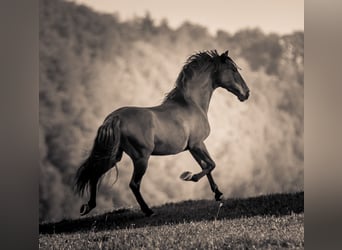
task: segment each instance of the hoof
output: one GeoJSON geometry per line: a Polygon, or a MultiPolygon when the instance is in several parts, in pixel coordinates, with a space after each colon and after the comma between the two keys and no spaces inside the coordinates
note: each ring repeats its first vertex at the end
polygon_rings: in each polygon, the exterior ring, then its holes
{"type": "Polygon", "coordinates": [[[147,210],[149,211],[144,211],[146,217],[152,217],[156,214],[151,210],[147,210]]]}
{"type": "Polygon", "coordinates": [[[89,213],[89,208],[88,204],[83,204],[80,209],[80,215],[82,216],[88,213],[89,213]]]}
{"type": "Polygon", "coordinates": [[[95,206],[93,207],[89,206],[89,204],[83,204],[80,209],[80,215],[83,216],[89,213],[95,206]]]}
{"type": "Polygon", "coordinates": [[[192,180],[193,175],[192,174],[191,172],[187,171],[183,172],[180,176],[180,180],[181,179],[185,181],[189,181],[192,180]]]}

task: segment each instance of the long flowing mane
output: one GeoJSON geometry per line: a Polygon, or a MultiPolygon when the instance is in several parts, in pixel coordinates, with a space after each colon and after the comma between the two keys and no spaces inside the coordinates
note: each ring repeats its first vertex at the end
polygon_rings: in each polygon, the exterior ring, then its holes
{"type": "Polygon", "coordinates": [[[207,51],[198,52],[188,57],[184,65],[177,78],[174,88],[168,93],[167,93],[163,102],[170,100],[175,100],[180,98],[184,98],[184,89],[186,81],[187,81],[193,77],[195,71],[200,70],[205,70],[212,65],[217,68],[217,63],[212,64],[220,56],[216,50],[209,50],[207,51]]]}

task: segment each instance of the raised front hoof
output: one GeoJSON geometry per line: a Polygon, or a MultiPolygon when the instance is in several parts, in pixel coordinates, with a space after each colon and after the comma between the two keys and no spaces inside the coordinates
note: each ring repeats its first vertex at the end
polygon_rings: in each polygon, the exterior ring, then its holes
{"type": "Polygon", "coordinates": [[[91,206],[88,204],[83,204],[80,209],[80,215],[83,216],[89,213],[95,206],[91,206]]]}
{"type": "Polygon", "coordinates": [[[153,217],[155,214],[153,211],[149,209],[150,210],[143,211],[146,217],[153,217]]]}
{"type": "Polygon", "coordinates": [[[185,181],[191,181],[193,176],[193,174],[191,172],[187,171],[183,172],[180,176],[180,180],[181,179],[185,181]]]}
{"type": "Polygon", "coordinates": [[[225,198],[224,197],[222,193],[219,193],[215,194],[215,200],[217,201],[221,201],[225,198]]]}

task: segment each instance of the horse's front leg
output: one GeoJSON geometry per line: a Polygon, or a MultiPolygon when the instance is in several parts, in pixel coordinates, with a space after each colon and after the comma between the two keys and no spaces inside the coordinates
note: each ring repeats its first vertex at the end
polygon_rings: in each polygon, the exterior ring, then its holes
{"type": "Polygon", "coordinates": [[[202,142],[201,143],[189,149],[190,152],[194,158],[201,167],[202,171],[196,174],[192,174],[191,172],[185,172],[179,177],[182,179],[186,181],[192,181],[196,182],[200,179],[205,175],[207,175],[207,176],[211,189],[215,194],[215,199],[217,200],[221,200],[222,198],[222,192],[220,192],[211,174],[211,171],[215,168],[216,164],[215,163],[210,156],[206,148],[205,144],[202,142]]]}

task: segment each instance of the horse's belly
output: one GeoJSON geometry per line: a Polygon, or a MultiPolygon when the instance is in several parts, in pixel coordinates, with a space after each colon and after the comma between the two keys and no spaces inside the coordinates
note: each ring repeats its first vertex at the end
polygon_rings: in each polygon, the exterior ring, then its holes
{"type": "Polygon", "coordinates": [[[185,135],[170,135],[164,138],[158,137],[156,135],[154,143],[155,145],[152,155],[166,155],[175,154],[179,153],[183,151],[187,148],[187,139],[183,136],[185,135]]]}

